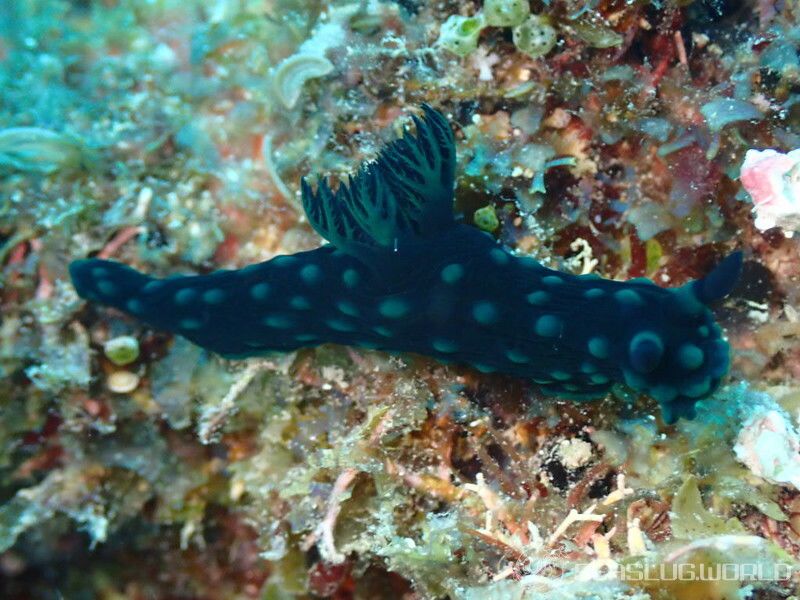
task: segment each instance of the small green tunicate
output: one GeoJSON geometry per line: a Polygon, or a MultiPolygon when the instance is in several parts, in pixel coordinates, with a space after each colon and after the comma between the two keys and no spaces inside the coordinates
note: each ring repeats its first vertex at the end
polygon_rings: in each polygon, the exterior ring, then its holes
{"type": "Polygon", "coordinates": [[[108,340],[104,345],[104,354],[110,361],[116,365],[121,366],[127,365],[135,361],[139,355],[139,343],[134,337],[128,336],[121,336],[108,340]]]}
{"type": "Polygon", "coordinates": [[[601,22],[589,20],[573,23],[572,27],[577,36],[586,42],[591,46],[597,48],[608,48],[618,46],[622,44],[624,40],[623,36],[601,22]]]}
{"type": "Polygon", "coordinates": [[[495,231],[500,225],[494,206],[490,204],[475,211],[473,216],[475,225],[484,231],[491,232],[495,231]]]}
{"type": "Polygon", "coordinates": [[[501,27],[511,27],[519,25],[530,15],[530,8],[528,0],[485,0],[483,8],[487,25],[501,27]]]}
{"type": "Polygon", "coordinates": [[[460,56],[466,56],[477,49],[479,35],[485,24],[484,18],[481,12],[472,17],[467,17],[459,15],[452,15],[442,24],[439,37],[438,44],[451,52],[460,56]]]}
{"type": "Polygon", "coordinates": [[[557,41],[557,36],[556,31],[550,23],[548,18],[540,15],[531,15],[524,22],[513,29],[513,39],[516,46],[519,50],[534,58],[542,57],[552,50],[557,41]]]}

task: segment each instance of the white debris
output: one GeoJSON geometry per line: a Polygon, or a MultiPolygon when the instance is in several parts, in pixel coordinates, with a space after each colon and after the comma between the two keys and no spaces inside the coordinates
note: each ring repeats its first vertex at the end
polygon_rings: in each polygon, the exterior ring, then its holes
{"type": "Polygon", "coordinates": [[[761,405],[754,406],[752,414],[746,419],[738,435],[734,450],[738,460],[744,464],[756,475],[774,484],[790,484],[800,490],[800,435],[788,416],[776,403],[775,406],[761,405]]]}
{"type": "Polygon", "coordinates": [[[800,148],[785,154],[771,149],[761,150],[748,150],[741,168],[740,181],[754,201],[755,226],[762,231],[775,227],[782,227],[788,236],[800,230],[800,148]]]}

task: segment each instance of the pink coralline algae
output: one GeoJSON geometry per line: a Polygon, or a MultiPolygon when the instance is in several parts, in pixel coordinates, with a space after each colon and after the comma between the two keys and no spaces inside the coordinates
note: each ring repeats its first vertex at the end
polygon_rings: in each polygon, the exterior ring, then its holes
{"type": "Polygon", "coordinates": [[[757,408],[754,414],[747,419],[738,436],[734,451],[738,459],[750,469],[754,474],[771,482],[782,484],[790,484],[797,488],[800,487],[800,458],[797,453],[800,448],[800,436],[786,413],[774,407],[763,406],[757,408]]]}
{"type": "Polygon", "coordinates": [[[789,236],[800,229],[800,148],[785,154],[770,149],[762,151],[748,149],[741,169],[741,183],[753,199],[756,216],[754,225],[762,231],[775,227],[782,227],[789,236]]]}

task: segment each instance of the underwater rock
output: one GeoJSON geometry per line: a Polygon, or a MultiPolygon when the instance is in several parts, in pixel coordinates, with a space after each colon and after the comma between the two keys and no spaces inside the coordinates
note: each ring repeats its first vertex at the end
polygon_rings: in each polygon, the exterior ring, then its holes
{"type": "Polygon", "coordinates": [[[771,149],[761,151],[752,149],[747,151],[741,170],[740,178],[743,185],[754,201],[755,226],[762,231],[775,227],[782,227],[789,236],[800,229],[800,148],[784,154],[771,149]]]}
{"type": "Polygon", "coordinates": [[[796,426],[778,405],[773,406],[765,405],[756,405],[739,432],[734,448],[737,458],[743,463],[756,475],[776,484],[790,484],[800,491],[800,435],[796,426]]]}

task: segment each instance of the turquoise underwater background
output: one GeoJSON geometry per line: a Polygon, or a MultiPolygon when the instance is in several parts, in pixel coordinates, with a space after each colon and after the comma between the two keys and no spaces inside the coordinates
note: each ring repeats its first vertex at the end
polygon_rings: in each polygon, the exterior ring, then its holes
{"type": "MultiPolygon", "coordinates": [[[[798,317],[800,201],[800,6],[792,0],[662,2],[597,0],[365,1],[275,0],[7,0],[0,8],[0,596],[10,598],[521,598],[784,599],[797,593],[800,540],[800,321],[798,317]],[[432,346],[382,344],[344,329],[338,337],[253,347],[252,358],[224,358],[212,352],[262,332],[238,290],[211,339],[175,321],[168,295],[137,317],[127,297],[114,308],[81,283],[105,281],[87,262],[86,278],[69,276],[72,261],[113,260],[155,277],[208,275],[321,248],[325,240],[367,261],[337,269],[337,287],[374,271],[392,296],[404,280],[408,304],[333,304],[336,285],[320,285],[304,325],[367,314],[412,324],[407,308],[437,292],[422,274],[435,271],[440,286],[464,280],[454,302],[485,291],[492,296],[432,346]],[[728,255],[742,258],[740,278],[717,275],[703,325],[716,340],[701,356],[715,372],[701,394],[691,379],[697,353],[685,351],[668,368],[659,362],[685,333],[667,317],[672,305],[646,301],[635,319],[587,309],[574,293],[553,293],[545,307],[563,317],[561,333],[526,313],[543,298],[515,304],[509,300],[525,271],[504,274],[504,264],[540,264],[592,287],[593,275],[641,286],[645,297],[668,298],[714,272],[728,255]],[[644,336],[607,359],[622,370],[581,374],[600,387],[593,402],[576,401],[578,383],[555,376],[578,368],[587,332],[600,328],[611,340],[639,322],[667,323],[663,338],[644,336]],[[531,335],[561,342],[495,350],[505,322],[531,324],[531,335]],[[692,402],[664,411],[677,396],[625,372],[661,373],[692,402]],[[384,189],[419,202],[362,212],[384,189]],[[423,239],[413,250],[399,267],[391,261],[397,239],[423,239]],[[453,187],[453,210],[426,222],[423,215],[453,187]],[[386,162],[353,183],[348,178],[388,147],[386,162]],[[441,269],[455,251],[471,257],[464,273],[441,269]],[[431,193],[431,164],[448,164],[441,189],[431,193]],[[470,340],[470,350],[449,365],[453,344],[470,340]],[[452,220],[467,237],[452,241],[452,220]]],[[[273,299],[299,310],[295,284],[272,286],[273,299]]]]}

